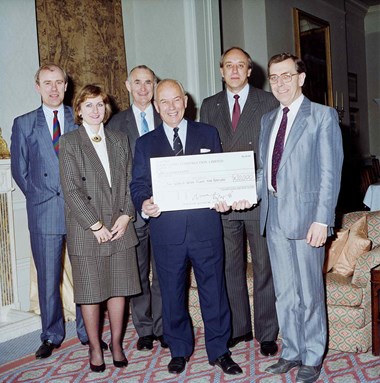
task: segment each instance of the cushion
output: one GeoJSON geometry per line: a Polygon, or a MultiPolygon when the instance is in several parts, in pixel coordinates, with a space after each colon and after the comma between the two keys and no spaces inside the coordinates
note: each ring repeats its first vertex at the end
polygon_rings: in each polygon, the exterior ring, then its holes
{"type": "Polygon", "coordinates": [[[349,229],[336,232],[336,237],[330,242],[326,245],[326,255],[324,267],[324,272],[326,273],[330,271],[337,262],[341,253],[342,253],[344,247],[348,239],[349,233],[349,229]]]}
{"type": "Polygon", "coordinates": [[[353,224],[349,230],[348,238],[338,259],[338,260],[333,267],[332,271],[340,274],[344,276],[349,276],[353,275],[354,270],[357,258],[364,254],[371,249],[371,241],[367,237],[367,227],[366,216],[364,216],[353,224]]]}

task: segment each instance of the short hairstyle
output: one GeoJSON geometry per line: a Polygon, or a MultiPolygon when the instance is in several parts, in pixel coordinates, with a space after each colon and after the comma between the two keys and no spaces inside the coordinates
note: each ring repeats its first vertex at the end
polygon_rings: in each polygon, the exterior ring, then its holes
{"type": "Polygon", "coordinates": [[[279,63],[288,59],[291,59],[295,64],[296,69],[297,73],[306,73],[306,67],[304,62],[298,57],[290,53],[284,52],[283,53],[277,54],[271,57],[271,58],[268,63],[268,67],[267,69],[268,73],[268,77],[270,75],[269,70],[270,70],[270,66],[275,63],[279,63]]]}
{"type": "Polygon", "coordinates": [[[153,77],[154,82],[156,85],[157,81],[157,78],[153,70],[148,67],[149,66],[143,65],[137,65],[139,66],[135,66],[129,73],[129,75],[127,79],[128,82],[134,70],[139,69],[143,69],[149,71],[153,77]]]}
{"type": "Polygon", "coordinates": [[[56,69],[60,70],[62,73],[66,84],[68,82],[68,78],[67,74],[64,69],[60,66],[56,64],[52,63],[48,63],[41,65],[37,71],[34,77],[35,79],[35,83],[38,85],[40,85],[39,79],[40,73],[41,71],[46,70],[54,71],[56,69]]]}
{"type": "Polygon", "coordinates": [[[231,51],[234,50],[238,50],[242,52],[246,57],[248,61],[248,68],[251,69],[253,68],[253,62],[250,56],[246,51],[239,47],[234,46],[226,50],[222,55],[219,62],[220,68],[222,68],[224,64],[224,59],[227,54],[231,51]]]}
{"type": "Polygon", "coordinates": [[[177,85],[180,89],[183,96],[186,96],[186,94],[185,90],[183,86],[179,81],[172,79],[164,79],[160,81],[159,82],[155,88],[154,91],[154,98],[157,102],[156,95],[157,97],[157,92],[160,87],[167,83],[169,83],[177,85]]]}
{"type": "Polygon", "coordinates": [[[105,113],[104,117],[103,122],[106,122],[110,117],[112,113],[111,105],[109,97],[105,91],[99,86],[94,84],[87,84],[80,89],[77,93],[74,99],[73,104],[75,123],[78,124],[82,124],[83,119],[80,115],[80,105],[84,102],[89,98],[94,98],[100,95],[105,105],[105,113]]]}

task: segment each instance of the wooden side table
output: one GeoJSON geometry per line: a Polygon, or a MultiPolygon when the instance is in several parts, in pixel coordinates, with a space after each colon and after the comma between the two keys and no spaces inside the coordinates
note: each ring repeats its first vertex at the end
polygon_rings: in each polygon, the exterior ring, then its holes
{"type": "Polygon", "coordinates": [[[372,309],[372,355],[380,355],[380,295],[380,265],[379,265],[371,270],[371,287],[372,309]]]}

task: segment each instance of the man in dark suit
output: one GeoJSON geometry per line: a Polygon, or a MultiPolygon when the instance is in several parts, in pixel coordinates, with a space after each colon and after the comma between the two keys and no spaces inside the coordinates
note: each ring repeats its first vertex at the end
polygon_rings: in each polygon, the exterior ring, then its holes
{"type": "Polygon", "coordinates": [[[227,344],[230,334],[230,316],[223,274],[223,247],[221,222],[219,213],[212,209],[197,209],[177,211],[161,212],[159,207],[153,202],[150,158],[199,154],[206,150],[211,153],[221,152],[219,136],[216,129],[208,125],[186,120],[183,118],[188,99],[181,84],[174,80],[163,80],[157,85],[154,104],[163,121],[157,129],[139,138],[136,143],[131,188],[132,197],[137,211],[141,211],[144,217],[150,218],[150,231],[162,296],[164,336],[169,345],[172,357],[167,369],[171,373],[182,373],[194,347],[194,341],[189,314],[186,305],[186,285],[188,265],[191,261],[196,276],[205,328],[205,344],[210,364],[219,366],[226,374],[242,374],[240,367],[231,359],[227,344]]]}
{"type": "MultiPolygon", "coordinates": [[[[275,307],[275,299],[272,276],[266,241],[260,236],[259,223],[259,206],[243,211],[231,211],[226,214],[222,215],[225,251],[225,271],[227,291],[232,317],[232,333],[228,346],[232,347],[242,341],[248,341],[252,339],[251,316],[246,277],[246,267],[245,238],[248,238],[251,253],[253,269],[254,299],[254,333],[261,346],[260,351],[264,356],[273,355],[277,352],[277,345],[275,341],[278,333],[278,325],[275,307]]],[[[251,74],[252,66],[252,61],[248,53],[240,48],[234,47],[226,51],[222,56],[220,62],[220,70],[227,89],[203,101],[200,114],[201,121],[217,127],[221,139],[223,151],[228,152],[254,150],[257,162],[258,154],[258,146],[261,116],[278,106],[276,99],[269,93],[253,87],[248,84],[248,79],[251,74]]]]}
{"type": "MultiPolygon", "coordinates": [[[[26,198],[26,202],[32,252],[37,272],[38,291],[42,325],[41,339],[42,343],[36,353],[36,358],[46,358],[52,354],[52,350],[61,344],[65,335],[65,331],[60,293],[60,284],[63,252],[66,232],[64,216],[64,204],[59,175],[58,149],[57,145],[60,134],[71,131],[76,128],[73,117],[71,108],[63,105],[64,94],[67,87],[67,76],[63,69],[54,64],[48,64],[40,67],[35,76],[35,86],[42,99],[42,106],[33,111],[18,117],[14,121],[11,140],[11,163],[12,175],[26,198]]],[[[84,344],[88,344],[88,339],[84,326],[79,305],[76,310],[78,339],[84,344]]]]}
{"type": "Polygon", "coordinates": [[[288,53],[283,53],[271,57],[268,66],[268,76],[273,93],[280,102],[280,107],[264,116],[261,125],[259,169],[258,174],[258,189],[262,199],[260,223],[262,234],[265,229],[274,279],[277,313],[283,341],[281,357],[277,363],[268,367],[266,371],[275,374],[287,373],[292,368],[300,366],[296,379],[298,383],[312,383],[318,379],[326,346],[327,330],[324,285],[322,271],[325,253],[325,243],[327,236],[332,234],[335,216],[335,209],[339,193],[343,155],[341,132],[336,111],[332,108],[311,102],[301,93],[305,78],[305,65],[299,58],[288,53]]]}
{"type": "MultiPolygon", "coordinates": [[[[158,339],[164,348],[168,347],[163,338],[162,319],[162,307],[161,296],[154,259],[150,247],[150,238],[148,221],[142,219],[138,212],[134,224],[139,241],[138,247],[136,247],[142,293],[130,299],[133,324],[139,336],[137,344],[137,350],[153,350],[153,340],[158,339]],[[149,278],[150,272],[150,265],[152,265],[152,284],[149,278]]],[[[157,80],[153,71],[145,65],[141,65],[132,69],[126,82],[127,89],[133,98],[133,103],[131,107],[115,115],[107,125],[107,128],[118,130],[128,135],[132,153],[134,155],[136,139],[154,129],[162,122],[159,115],[154,109],[152,103],[153,93],[157,80]]]]}

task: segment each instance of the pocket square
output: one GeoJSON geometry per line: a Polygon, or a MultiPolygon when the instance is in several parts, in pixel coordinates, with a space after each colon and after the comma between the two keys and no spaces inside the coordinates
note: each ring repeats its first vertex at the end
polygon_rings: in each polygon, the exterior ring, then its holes
{"type": "Polygon", "coordinates": [[[207,148],[201,148],[200,151],[200,153],[209,153],[211,150],[207,148]]]}

